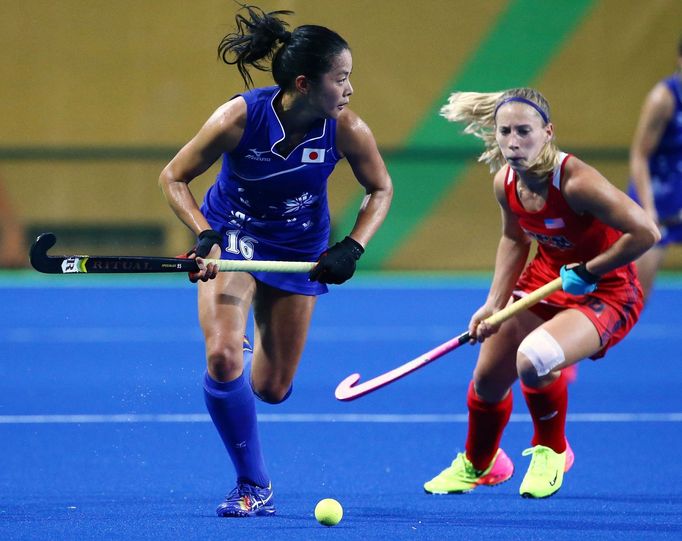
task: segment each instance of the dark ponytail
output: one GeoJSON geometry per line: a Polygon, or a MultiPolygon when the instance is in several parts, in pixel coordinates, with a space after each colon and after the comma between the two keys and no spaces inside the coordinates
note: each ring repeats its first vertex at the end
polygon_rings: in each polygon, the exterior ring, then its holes
{"type": "Polygon", "coordinates": [[[287,31],[288,24],[277,17],[283,15],[292,15],[292,11],[283,10],[266,13],[258,7],[247,5],[242,5],[247,15],[237,14],[235,18],[237,30],[223,37],[218,48],[218,55],[227,65],[236,65],[247,87],[253,87],[253,81],[248,70],[249,65],[261,71],[272,71],[275,82],[284,90],[292,87],[297,76],[304,75],[315,82],[331,68],[334,57],[349,48],[347,42],[336,33],[325,27],[313,25],[304,25],[297,28],[292,32],[287,31]]]}
{"type": "Polygon", "coordinates": [[[247,87],[253,86],[253,81],[246,66],[251,66],[261,71],[270,71],[270,67],[264,63],[272,58],[277,41],[284,42],[290,40],[291,34],[285,29],[288,25],[277,17],[277,15],[289,15],[294,12],[283,10],[266,13],[258,7],[246,5],[242,5],[243,9],[247,11],[247,17],[239,13],[235,17],[236,31],[225,36],[221,41],[218,47],[218,55],[227,65],[236,65],[247,87]]]}

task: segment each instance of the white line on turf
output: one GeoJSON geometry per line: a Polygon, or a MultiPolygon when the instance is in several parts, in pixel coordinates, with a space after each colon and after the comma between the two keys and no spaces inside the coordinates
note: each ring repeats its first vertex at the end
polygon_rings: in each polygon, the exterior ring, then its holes
{"type": "MultiPolygon", "coordinates": [[[[135,327],[11,327],[0,330],[0,341],[7,343],[96,343],[137,343],[202,342],[202,335],[198,328],[175,327],[159,329],[135,327]]],[[[312,326],[309,337],[310,342],[334,343],[338,342],[349,343],[372,341],[404,342],[425,341],[439,343],[453,335],[453,327],[437,325],[414,326],[402,325],[386,325],[382,326],[312,326]]],[[[678,332],[674,326],[658,324],[639,324],[628,337],[628,341],[676,339],[678,332]]]]}
{"type": "MultiPolygon", "coordinates": [[[[0,424],[79,424],[114,423],[209,423],[209,414],[195,413],[193,414],[98,414],[46,415],[0,415],[0,424]]],[[[468,414],[331,414],[321,413],[293,414],[258,414],[259,421],[267,423],[383,423],[467,423],[468,414]]],[[[567,421],[571,423],[639,423],[682,422],[682,412],[671,412],[667,413],[580,413],[568,414],[567,421]]],[[[510,422],[526,423],[531,421],[530,416],[523,414],[512,414],[510,422]]]]}

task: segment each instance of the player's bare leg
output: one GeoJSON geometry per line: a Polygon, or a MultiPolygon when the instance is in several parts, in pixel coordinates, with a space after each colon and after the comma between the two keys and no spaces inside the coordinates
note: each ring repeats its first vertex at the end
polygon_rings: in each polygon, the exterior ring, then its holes
{"type": "Polygon", "coordinates": [[[268,403],[279,403],[287,399],[291,392],[293,380],[302,356],[313,311],[317,297],[290,293],[259,283],[254,300],[254,311],[255,327],[253,364],[251,370],[251,383],[257,396],[268,403]]]}
{"type": "Polygon", "coordinates": [[[448,467],[424,485],[425,492],[433,494],[453,494],[469,492],[481,485],[493,486],[504,482],[512,477],[514,470],[513,463],[500,446],[501,437],[512,412],[512,396],[511,387],[518,377],[515,361],[517,348],[524,336],[540,325],[542,320],[530,312],[523,312],[503,323],[497,333],[483,342],[472,381],[467,394],[467,405],[469,412],[469,422],[464,452],[459,453],[448,467]]]}
{"type": "Polygon", "coordinates": [[[656,274],[663,260],[665,253],[665,248],[660,246],[654,246],[639,258],[636,263],[639,279],[642,286],[645,302],[647,301],[651,292],[656,274]]]}
{"type": "Polygon", "coordinates": [[[517,368],[521,381],[521,386],[534,426],[534,433],[530,448],[523,452],[524,456],[532,455],[530,465],[519,490],[522,497],[541,498],[548,497],[556,493],[562,485],[564,473],[573,465],[574,456],[565,436],[565,424],[568,402],[567,381],[562,369],[596,353],[601,347],[599,333],[590,319],[582,311],[569,309],[560,313],[527,336],[519,347],[517,358],[517,368]]]}
{"type": "Polygon", "coordinates": [[[237,475],[237,484],[215,511],[222,517],[244,517],[260,515],[270,515],[275,512],[270,478],[265,465],[258,432],[255,400],[248,380],[243,373],[243,340],[252,299],[256,288],[256,283],[251,275],[244,273],[225,273],[208,282],[199,284],[199,316],[206,343],[207,370],[204,376],[204,396],[207,408],[229,455],[237,475]]]}

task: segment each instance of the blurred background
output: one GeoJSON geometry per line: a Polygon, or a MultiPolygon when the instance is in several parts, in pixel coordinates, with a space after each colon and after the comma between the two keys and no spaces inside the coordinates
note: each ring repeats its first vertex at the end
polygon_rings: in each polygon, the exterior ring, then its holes
{"type": "MultiPolygon", "coordinates": [[[[628,176],[628,150],[644,97],[656,82],[674,71],[677,44],[682,32],[682,3],[678,0],[489,0],[385,0],[363,1],[260,0],[257,4],[265,10],[292,9],[291,27],[311,23],[332,27],[351,44],[354,60],[352,108],[372,127],[396,186],[393,210],[362,261],[362,270],[490,271],[501,226],[487,168],[476,163],[479,143],[439,117],[438,110],[453,90],[490,91],[525,85],[539,88],[551,103],[559,146],[594,165],[617,186],[625,188],[628,176]]],[[[0,120],[0,202],[3,266],[25,266],[28,246],[38,232],[53,231],[59,236],[58,253],[177,255],[187,250],[194,238],[169,210],[157,185],[159,172],[181,146],[193,136],[214,109],[244,88],[236,69],[218,62],[216,49],[221,37],[232,30],[237,4],[228,0],[59,0],[28,0],[21,2],[0,1],[0,120]]],[[[335,235],[344,236],[352,225],[363,192],[343,161],[330,179],[329,191],[335,235]]],[[[217,165],[191,185],[199,201],[217,173],[217,165]]],[[[669,252],[664,269],[682,268],[680,249],[669,252]]],[[[256,85],[271,84],[270,73],[254,73],[256,85]]]]}

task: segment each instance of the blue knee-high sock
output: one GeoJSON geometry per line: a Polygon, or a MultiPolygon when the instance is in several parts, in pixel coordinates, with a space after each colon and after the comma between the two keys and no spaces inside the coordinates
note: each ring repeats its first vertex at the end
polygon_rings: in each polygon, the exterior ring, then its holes
{"type": "Polygon", "coordinates": [[[268,486],[270,479],[265,466],[258,433],[255,402],[250,386],[245,380],[243,374],[233,381],[223,383],[215,381],[206,371],[203,382],[205,403],[212,419],[228,452],[236,470],[238,481],[244,481],[264,487],[268,486]]]}

